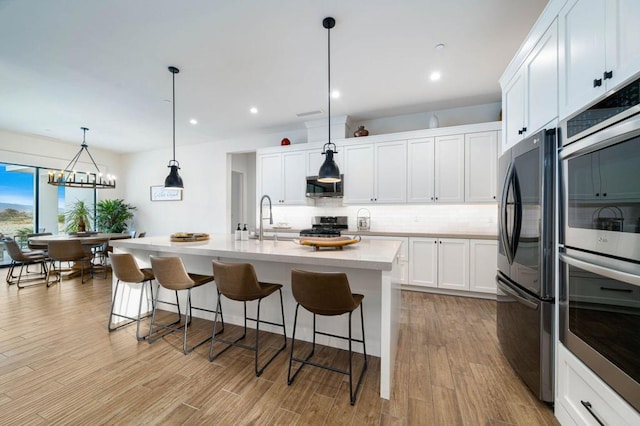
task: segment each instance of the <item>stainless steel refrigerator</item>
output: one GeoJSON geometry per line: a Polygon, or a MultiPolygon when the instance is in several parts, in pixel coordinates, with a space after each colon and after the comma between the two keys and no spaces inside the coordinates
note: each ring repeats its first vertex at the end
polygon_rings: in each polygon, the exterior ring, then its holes
{"type": "Polygon", "coordinates": [[[497,333],[502,351],[513,368],[536,396],[543,401],[553,402],[553,394],[554,262],[555,175],[557,142],[555,129],[542,131],[522,141],[501,155],[499,162],[499,219],[497,294],[497,333]]]}

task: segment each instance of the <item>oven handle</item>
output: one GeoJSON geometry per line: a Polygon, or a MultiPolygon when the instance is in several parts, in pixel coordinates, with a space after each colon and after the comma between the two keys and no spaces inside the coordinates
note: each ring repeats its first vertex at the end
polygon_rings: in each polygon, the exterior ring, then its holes
{"type": "Polygon", "coordinates": [[[623,282],[637,286],[640,286],[640,276],[616,270],[580,260],[577,259],[564,253],[560,253],[560,260],[570,265],[574,266],[592,273],[623,282]]]}
{"type": "Polygon", "coordinates": [[[514,298],[520,303],[529,308],[533,310],[538,310],[538,304],[535,303],[529,300],[523,295],[520,294],[510,286],[508,282],[504,281],[503,279],[496,275],[496,280],[501,291],[507,293],[514,298]]]}

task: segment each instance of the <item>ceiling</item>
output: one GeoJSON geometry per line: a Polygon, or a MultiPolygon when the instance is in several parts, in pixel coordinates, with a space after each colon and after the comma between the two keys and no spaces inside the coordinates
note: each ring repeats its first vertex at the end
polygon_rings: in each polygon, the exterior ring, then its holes
{"type": "Polygon", "coordinates": [[[543,0],[266,0],[109,0],[0,0],[0,129],[39,135],[74,143],[82,141],[81,125],[88,127],[87,144],[121,153],[170,147],[172,135],[172,75],[166,68],[172,64],[181,70],[176,76],[176,145],[218,141],[262,133],[304,128],[304,120],[327,118],[327,31],[322,25],[323,17],[334,16],[337,25],[331,31],[331,86],[342,94],[331,102],[331,115],[348,115],[356,121],[500,101],[499,78],[547,2],[543,0]],[[432,70],[443,73],[440,82],[429,81],[432,70]],[[295,114],[319,110],[323,113],[301,118],[295,114]],[[442,42],[446,47],[440,51],[433,47],[442,42]],[[250,106],[258,108],[258,114],[249,113],[250,106]],[[191,118],[197,119],[198,125],[188,124],[191,118]]]}

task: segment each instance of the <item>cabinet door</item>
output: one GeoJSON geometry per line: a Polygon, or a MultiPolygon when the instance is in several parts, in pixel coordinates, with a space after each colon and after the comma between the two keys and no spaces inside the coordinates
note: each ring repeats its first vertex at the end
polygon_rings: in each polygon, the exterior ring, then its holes
{"type": "Polygon", "coordinates": [[[637,73],[640,68],[640,24],[640,0],[606,0],[606,7],[606,70],[600,71],[612,71],[612,78],[606,79],[607,91],[637,73]]]}
{"type": "Polygon", "coordinates": [[[526,134],[532,135],[558,115],[557,99],[558,95],[558,42],[557,19],[552,24],[539,41],[535,48],[529,56],[526,66],[527,82],[526,96],[527,100],[526,134]]]}
{"type": "Polygon", "coordinates": [[[459,239],[438,239],[438,288],[461,290],[469,290],[469,264],[469,240],[459,239]]]}
{"type": "Polygon", "coordinates": [[[259,189],[256,194],[258,199],[263,195],[269,195],[274,204],[280,203],[283,199],[282,182],[282,159],[281,154],[271,154],[259,156],[258,163],[259,168],[258,179],[259,189]]]}
{"type": "Polygon", "coordinates": [[[470,291],[480,292],[485,293],[496,294],[496,283],[495,279],[497,272],[497,241],[493,240],[470,240],[470,262],[469,285],[470,291]]]}
{"type": "MultiPolygon", "coordinates": [[[[317,176],[321,166],[325,160],[325,155],[322,155],[322,148],[311,150],[306,150],[308,163],[307,168],[307,176],[317,176]]],[[[343,147],[337,147],[338,152],[334,154],[334,160],[340,169],[341,173],[344,173],[343,164],[343,147]]]]}
{"type": "Polygon", "coordinates": [[[435,202],[440,203],[460,203],[464,201],[464,135],[454,135],[450,136],[435,137],[435,202]]]}
{"type": "Polygon", "coordinates": [[[344,148],[345,173],[344,192],[344,202],[353,204],[364,203],[373,203],[374,194],[374,149],[373,145],[355,145],[344,148]]]}
{"type": "Polygon", "coordinates": [[[434,138],[414,139],[408,142],[408,190],[407,201],[411,203],[430,203],[434,201],[434,138]]]}
{"type": "Polygon", "coordinates": [[[518,74],[514,76],[509,85],[505,88],[503,96],[504,110],[504,114],[505,118],[504,125],[506,145],[505,149],[516,144],[519,141],[523,139],[523,130],[525,127],[525,107],[526,103],[525,96],[525,78],[524,71],[521,70],[518,74]]]}
{"type": "Polygon", "coordinates": [[[465,202],[495,202],[497,186],[496,180],[497,170],[497,131],[474,133],[465,135],[465,202]]]}
{"type": "Polygon", "coordinates": [[[433,287],[437,287],[438,266],[437,259],[438,249],[437,239],[429,238],[409,238],[409,283],[416,286],[433,287]]]}
{"type": "Polygon", "coordinates": [[[305,193],[306,189],[307,155],[305,151],[297,151],[299,152],[282,153],[283,179],[283,202],[286,204],[306,204],[305,193]]]}
{"type": "Polygon", "coordinates": [[[407,177],[406,173],[407,155],[407,146],[406,141],[396,141],[392,142],[377,143],[375,146],[375,191],[374,202],[379,203],[402,203],[406,202],[406,185],[407,177]]]}
{"type": "Polygon", "coordinates": [[[594,85],[594,81],[602,78],[605,65],[605,0],[569,0],[559,15],[560,45],[560,77],[559,106],[561,119],[571,114],[605,92],[605,85],[603,80],[600,86],[594,85]]]}

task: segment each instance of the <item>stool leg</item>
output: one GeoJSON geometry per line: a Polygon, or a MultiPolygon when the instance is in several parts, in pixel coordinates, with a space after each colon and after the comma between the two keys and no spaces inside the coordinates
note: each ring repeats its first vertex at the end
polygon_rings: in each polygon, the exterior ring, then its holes
{"type": "Polygon", "coordinates": [[[294,324],[293,326],[292,337],[290,355],[289,365],[288,369],[288,373],[287,384],[291,385],[295,376],[291,377],[291,373],[293,358],[294,347],[295,341],[295,337],[297,322],[298,310],[300,305],[298,303],[296,306],[294,318],[294,324]]]}
{"type": "Polygon", "coordinates": [[[120,279],[117,279],[116,283],[115,292],[114,290],[113,300],[112,300],[110,313],[108,325],[108,331],[111,332],[115,330],[116,328],[111,327],[115,303],[117,297],[120,279]]]}
{"type": "Polygon", "coordinates": [[[278,289],[280,298],[281,306],[282,324],[283,330],[283,334],[284,346],[282,347],[286,347],[287,341],[286,331],[284,315],[284,309],[282,291],[281,289],[278,289]]]}
{"type": "MultiPolygon", "coordinates": [[[[257,308],[257,317],[255,335],[255,348],[254,367],[256,376],[259,377],[264,369],[264,366],[259,372],[258,369],[259,347],[259,336],[260,314],[260,308],[262,299],[258,299],[257,308]]],[[[246,323],[246,314],[245,316],[245,325],[246,323]]]]}
{"type": "Polygon", "coordinates": [[[348,346],[349,358],[349,377],[350,399],[350,404],[354,406],[355,400],[353,392],[352,377],[352,312],[349,312],[348,318],[349,324],[348,346]]]}

